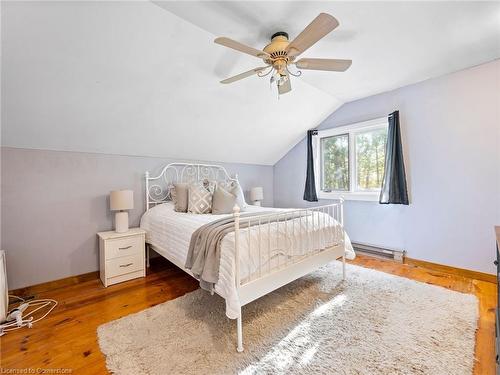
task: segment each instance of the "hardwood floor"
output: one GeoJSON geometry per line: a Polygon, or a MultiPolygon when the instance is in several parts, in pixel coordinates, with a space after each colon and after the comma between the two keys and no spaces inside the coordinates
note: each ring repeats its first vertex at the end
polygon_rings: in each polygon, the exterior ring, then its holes
{"type": "MultiPolygon", "coordinates": [[[[101,324],[139,311],[182,295],[197,288],[197,283],[182,271],[159,257],[151,266],[146,278],[138,279],[104,289],[98,279],[84,281],[78,284],[37,294],[36,298],[54,298],[60,303],[49,316],[31,329],[22,329],[11,332],[0,338],[1,367],[4,374],[6,369],[16,368],[69,369],[66,373],[79,374],[106,374],[105,360],[99,349],[97,342],[96,329],[101,324]]],[[[394,262],[360,255],[353,263],[361,266],[375,269],[462,292],[475,294],[478,298],[480,315],[476,339],[474,375],[494,375],[494,309],[496,305],[496,285],[492,283],[431,270],[415,265],[404,265],[394,262]]]]}

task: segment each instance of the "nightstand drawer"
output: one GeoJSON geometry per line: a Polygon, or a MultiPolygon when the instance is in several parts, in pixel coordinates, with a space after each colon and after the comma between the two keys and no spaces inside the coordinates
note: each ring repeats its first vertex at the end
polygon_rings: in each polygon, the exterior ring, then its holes
{"type": "Polygon", "coordinates": [[[106,278],[110,278],[140,270],[144,270],[145,265],[144,254],[138,253],[133,255],[112,259],[106,261],[106,278]]]}
{"type": "Polygon", "coordinates": [[[106,260],[108,260],[120,257],[133,255],[138,254],[142,254],[144,251],[144,240],[143,236],[131,236],[123,238],[111,240],[107,241],[106,246],[106,260]]]}

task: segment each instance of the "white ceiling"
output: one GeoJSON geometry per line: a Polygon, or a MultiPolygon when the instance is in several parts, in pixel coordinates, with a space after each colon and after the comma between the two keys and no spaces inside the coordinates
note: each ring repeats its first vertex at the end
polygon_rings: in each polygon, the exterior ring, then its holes
{"type": "MultiPolygon", "coordinates": [[[[2,4],[2,140],[3,146],[113,154],[170,157],[179,159],[250,163],[272,165],[303,137],[305,129],[316,126],[342,103],[318,89],[300,81],[294,82],[294,95],[283,96],[280,100],[270,89],[268,81],[250,80],[244,84],[225,86],[219,83],[217,71],[225,53],[214,45],[212,35],[149,2],[10,2],[2,4]]],[[[236,69],[252,67],[242,62],[236,69]]]]}
{"type": "MultiPolygon", "coordinates": [[[[345,73],[328,73],[313,71],[304,71],[300,79],[330,94],[344,102],[350,101],[483,63],[500,57],[500,2],[399,2],[281,1],[256,2],[252,1],[225,2],[199,1],[190,2],[154,1],[158,5],[216,36],[227,36],[260,49],[268,43],[270,35],[277,31],[287,31],[292,39],[321,12],[329,13],[338,19],[341,25],[305,53],[302,57],[311,57],[353,59],[352,67],[345,73]]],[[[226,51],[216,73],[221,78],[236,72],[234,66],[243,59],[250,67],[259,66],[259,60],[237,52],[226,51]]]]}
{"type": "Polygon", "coordinates": [[[311,128],[316,126],[344,102],[464,68],[500,57],[500,3],[433,3],[239,2],[123,2],[2,2],[2,144],[6,146],[132,155],[150,155],[186,159],[266,164],[273,165],[311,128]],[[340,27],[304,54],[309,57],[353,58],[353,67],[345,73],[305,71],[302,78],[292,80],[293,91],[279,99],[270,91],[268,79],[255,77],[230,85],[218,84],[220,79],[261,65],[258,59],[226,49],[213,43],[214,36],[228,36],[257,47],[265,46],[271,33],[278,30],[288,31],[293,37],[321,11],[329,12],[339,19],[340,27]]]}

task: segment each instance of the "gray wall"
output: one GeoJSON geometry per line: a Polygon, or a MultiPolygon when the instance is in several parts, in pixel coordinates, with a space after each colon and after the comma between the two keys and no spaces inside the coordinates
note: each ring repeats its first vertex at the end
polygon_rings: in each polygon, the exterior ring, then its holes
{"type": "MultiPolygon", "coordinates": [[[[330,128],[384,116],[396,109],[400,110],[403,139],[411,201],[411,206],[381,205],[374,202],[345,202],[345,224],[351,240],[407,250],[410,257],[463,268],[494,273],[493,261],[495,246],[492,226],[500,222],[500,59],[490,63],[378,95],[345,104],[322,123],[320,129],[330,128]]],[[[302,198],[305,178],[306,158],[306,145],[304,139],[274,166],[275,205],[279,207],[298,207],[306,205],[302,198]]]]}
{"type": "MultiPolygon", "coordinates": [[[[156,174],[164,165],[176,160],[159,158],[83,153],[20,149],[3,147],[1,154],[1,192],[2,210],[1,215],[2,249],[6,250],[7,256],[9,289],[17,288],[98,270],[98,258],[96,231],[111,230],[113,214],[108,209],[108,195],[110,190],[130,188],[134,190],[135,209],[130,212],[130,225],[137,226],[144,211],[144,172],[148,170],[156,174]]],[[[263,186],[265,194],[264,205],[273,205],[273,167],[242,164],[216,163],[225,166],[230,174],[238,173],[241,184],[245,191],[254,186],[263,186]]]]}

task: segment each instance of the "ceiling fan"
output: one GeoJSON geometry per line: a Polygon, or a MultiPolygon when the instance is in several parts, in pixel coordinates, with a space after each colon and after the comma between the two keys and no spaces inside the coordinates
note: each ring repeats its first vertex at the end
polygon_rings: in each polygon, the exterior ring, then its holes
{"type": "Polygon", "coordinates": [[[264,47],[263,50],[258,50],[226,37],[218,37],[213,42],[262,59],[267,66],[258,67],[221,81],[225,85],[255,75],[263,77],[273,73],[270,80],[271,84],[276,83],[279,94],[285,94],[291,90],[290,76],[300,76],[302,72],[299,70],[295,73],[289,70],[289,65],[295,65],[297,69],[312,70],[335,71],[343,72],[351,66],[352,60],[309,58],[302,58],[296,61],[297,57],[337,27],[340,23],[332,16],[325,13],[320,13],[295,39],[290,42],[287,33],[282,31],[274,33],[271,37],[271,43],[264,47]]]}

